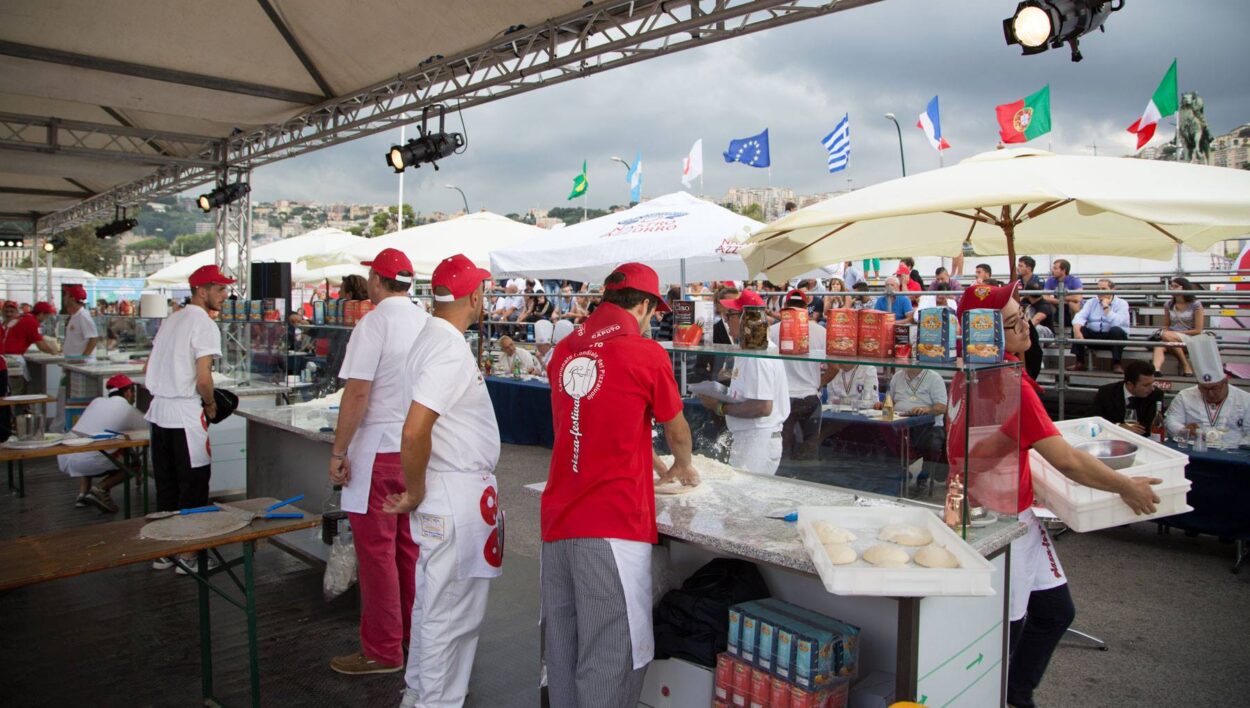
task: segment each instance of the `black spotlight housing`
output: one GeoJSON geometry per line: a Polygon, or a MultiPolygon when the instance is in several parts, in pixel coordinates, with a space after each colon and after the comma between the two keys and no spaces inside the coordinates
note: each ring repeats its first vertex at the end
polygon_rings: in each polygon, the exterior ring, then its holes
{"type": "Polygon", "coordinates": [[[447,133],[443,130],[445,119],[445,107],[439,106],[426,106],[422,114],[422,122],[419,127],[420,137],[408,140],[404,145],[392,145],[385,157],[386,163],[396,173],[402,173],[407,166],[417,168],[424,163],[430,163],[437,172],[439,168],[436,161],[448,157],[465,146],[463,135],[458,133],[447,133]],[[430,110],[437,110],[439,117],[439,130],[435,132],[428,131],[428,121],[430,110]]]}
{"type": "Polygon", "coordinates": [[[0,248],[20,248],[24,247],[24,237],[0,236],[0,248]]]}
{"type": "Polygon", "coordinates": [[[133,230],[138,224],[137,220],[130,218],[118,218],[111,222],[97,228],[95,233],[97,238],[104,239],[108,239],[133,230]]]}
{"type": "Polygon", "coordinates": [[[1123,8],[1125,0],[1024,0],[1018,4],[1012,16],[1003,20],[1003,30],[1007,45],[1019,44],[1023,55],[1039,54],[1051,48],[1060,49],[1065,43],[1070,45],[1072,61],[1079,62],[1083,58],[1079,49],[1079,38],[1097,29],[1105,31],[1104,23],[1110,14],[1123,8]]]}
{"type": "Polygon", "coordinates": [[[251,192],[250,183],[239,181],[233,183],[220,185],[208,193],[202,194],[197,198],[196,203],[203,212],[207,213],[218,207],[225,206],[238,200],[251,192]]]}

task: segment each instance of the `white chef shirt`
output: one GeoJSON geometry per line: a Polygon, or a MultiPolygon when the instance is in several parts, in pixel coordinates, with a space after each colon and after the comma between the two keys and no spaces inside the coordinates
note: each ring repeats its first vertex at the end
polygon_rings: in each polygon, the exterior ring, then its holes
{"type": "MultiPolygon", "coordinates": [[[[791,398],[803,398],[818,394],[820,388],[821,366],[819,362],[784,360],[783,364],[791,398]]],[[[809,321],[809,350],[812,356],[824,356],[826,331],[823,326],[813,321],[809,321]]],[[[769,340],[774,345],[779,345],[780,323],[775,323],[769,327],[769,340]]]]}
{"type": "Polygon", "coordinates": [[[841,369],[828,384],[828,391],[830,403],[836,403],[835,399],[840,399],[841,403],[849,404],[853,397],[859,397],[861,401],[871,404],[879,403],[879,385],[876,367],[872,365],[858,365],[850,372],[841,369]]]}
{"type": "MultiPolygon", "coordinates": [[[[1228,430],[1226,442],[1240,443],[1250,440],[1250,393],[1230,384],[1228,396],[1218,411],[1213,425],[1210,415],[1215,414],[1215,409],[1210,407],[1202,400],[1201,393],[1197,386],[1184,389],[1177,394],[1167,411],[1165,421],[1168,432],[1174,435],[1178,433],[1188,424],[1197,424],[1200,429],[1210,430],[1218,428],[1228,430]]],[[[1145,421],[1141,421],[1144,426],[1149,424],[1145,421]]]]}
{"type": "MultiPolygon", "coordinates": [[[[92,400],[71,430],[88,435],[96,435],[109,431],[126,431],[146,428],[143,414],[121,396],[106,396],[92,400]]],[[[74,477],[93,476],[110,473],[118,469],[99,452],[92,451],[57,456],[60,470],[74,477]]]]}
{"type": "MultiPolygon", "coordinates": [[[[87,308],[83,307],[68,319],[62,350],[66,356],[80,356],[84,353],[88,340],[99,336],[97,327],[87,308]]],[[[92,354],[94,358],[94,349],[92,354]]]]}
{"type": "Polygon", "coordinates": [[[518,346],[515,349],[515,354],[511,356],[501,351],[500,364],[500,368],[503,375],[510,375],[513,371],[514,361],[519,361],[521,374],[531,373],[531,370],[537,370],[539,365],[538,361],[532,353],[518,346]]]}
{"type": "Polygon", "coordinates": [[[779,432],[790,411],[790,395],[785,368],[781,360],[742,356],[736,356],[728,393],[737,400],[773,400],[772,411],[768,416],[753,418],[742,418],[726,415],[727,428],[731,432],[761,429],[779,432]]]}
{"type": "Polygon", "coordinates": [[[163,428],[186,428],[188,417],[198,416],[202,403],[196,389],[196,360],[209,355],[215,359],[221,358],[221,333],[217,326],[201,306],[190,304],[164,320],[154,339],[145,377],[145,384],[153,398],[145,419],[163,428]]]}
{"type": "Polygon", "coordinates": [[[413,346],[405,364],[406,386],[411,400],[439,414],[432,432],[432,449],[427,469],[432,472],[451,473],[493,473],[500,454],[500,438],[493,406],[482,375],[462,334],[446,320],[434,316],[427,324],[413,346]]]}
{"type": "MultiPolygon", "coordinates": [[[[940,375],[931,370],[923,370],[913,379],[909,379],[907,370],[898,370],[891,380],[889,389],[896,411],[906,413],[918,407],[930,407],[936,404],[948,405],[948,393],[944,382],[940,375]]],[[[944,416],[938,415],[936,425],[942,426],[944,416]]]]}

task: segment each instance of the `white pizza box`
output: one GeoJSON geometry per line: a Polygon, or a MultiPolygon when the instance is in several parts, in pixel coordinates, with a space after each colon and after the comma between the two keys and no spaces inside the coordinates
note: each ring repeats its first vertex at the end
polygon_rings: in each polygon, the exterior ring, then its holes
{"type": "Polygon", "coordinates": [[[1118,472],[1131,476],[1155,477],[1164,481],[1153,488],[1161,500],[1154,515],[1137,515],[1115,494],[1077,484],[1062,474],[1035,451],[1030,450],[1030,464],[1035,490],[1042,502],[1074,531],[1087,532],[1184,513],[1192,510],[1185,499],[1192,483],[1183,476],[1188,456],[1147,437],[1135,434],[1098,416],[1059,422],[1055,425],[1068,443],[1075,445],[1086,441],[1118,439],[1137,444],[1138,451],[1133,465],[1118,472]]]}
{"type": "MultiPolygon", "coordinates": [[[[928,509],[893,507],[804,506],[798,509],[797,528],[803,543],[826,589],[836,595],[913,597],[936,596],[987,596],[995,594],[991,584],[994,567],[928,509]],[[959,568],[945,569],[925,568],[912,562],[901,568],[876,567],[862,559],[864,551],[881,542],[877,537],[880,529],[889,524],[909,524],[930,531],[934,544],[944,547],[955,555],[960,564],[959,568]],[[856,540],[850,543],[860,557],[852,564],[836,565],[831,562],[812,525],[820,520],[847,530],[856,535],[856,540]]],[[[913,556],[921,547],[897,546],[913,556]]]]}

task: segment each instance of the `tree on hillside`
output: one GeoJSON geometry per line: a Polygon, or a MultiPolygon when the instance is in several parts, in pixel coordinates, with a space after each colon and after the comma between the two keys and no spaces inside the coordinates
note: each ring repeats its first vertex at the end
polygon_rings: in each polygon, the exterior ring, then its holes
{"type": "Polygon", "coordinates": [[[95,236],[95,228],[101,224],[90,224],[76,227],[61,234],[66,240],[65,245],[56,251],[53,258],[55,266],[85,270],[99,276],[103,276],[120,264],[122,256],[121,249],[117,241],[110,239],[100,239],[95,236]]]}
{"type": "Polygon", "coordinates": [[[763,222],[765,219],[764,211],[761,205],[757,203],[752,203],[743,208],[738,208],[731,204],[726,203],[721,206],[741,215],[763,222]]]}
{"type": "Polygon", "coordinates": [[[215,232],[209,232],[204,234],[186,234],[177,236],[169,246],[169,252],[176,257],[188,256],[214,247],[216,240],[215,232]]]}
{"type": "MultiPolygon", "coordinates": [[[[386,211],[375,213],[373,217],[373,223],[366,235],[371,238],[395,231],[398,227],[398,210],[396,206],[391,206],[386,211]]],[[[410,204],[403,204],[403,219],[405,228],[420,224],[410,204]]]]}
{"type": "MultiPolygon", "coordinates": [[[[561,219],[567,226],[571,226],[581,222],[583,219],[583,209],[580,207],[554,207],[548,210],[548,217],[561,219]]],[[[598,209],[593,208],[585,211],[585,220],[592,219],[606,215],[608,212],[602,209],[598,209]]]]}
{"type": "Polygon", "coordinates": [[[148,238],[131,244],[126,247],[126,251],[135,257],[142,267],[146,267],[147,261],[158,254],[163,253],[168,251],[170,245],[164,238],[148,238]]]}

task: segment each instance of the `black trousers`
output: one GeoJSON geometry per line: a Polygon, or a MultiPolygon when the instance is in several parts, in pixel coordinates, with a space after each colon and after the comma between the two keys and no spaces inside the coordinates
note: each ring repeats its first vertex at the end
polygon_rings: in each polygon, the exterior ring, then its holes
{"type": "MultiPolygon", "coordinates": [[[[12,434],[13,426],[13,406],[5,406],[0,411],[0,442],[7,441],[12,434]]],[[[8,373],[6,369],[0,371],[0,397],[9,395],[8,373]]]]}
{"type": "Polygon", "coordinates": [[[796,433],[801,432],[803,442],[815,441],[819,436],[821,420],[821,403],[818,395],[812,395],[802,398],[790,398],[790,412],[783,424],[782,432],[783,458],[788,459],[795,457],[795,451],[797,447],[796,433]]]}
{"type": "Polygon", "coordinates": [[[1010,654],[1008,676],[1007,703],[1016,708],[1034,708],[1033,693],[1041,681],[1054,651],[1075,616],[1075,608],[1067,583],[1058,587],[1042,591],[1035,591],[1030,594],[1026,617],[1010,623],[1010,654]]]}
{"type": "Polygon", "coordinates": [[[171,511],[208,505],[209,498],[209,484],[211,465],[192,468],[185,430],[181,428],[164,428],[151,423],[150,442],[158,511],[171,511]]]}
{"type": "MultiPolygon", "coordinates": [[[[1087,349],[1110,349],[1113,363],[1120,363],[1124,347],[1113,345],[1088,345],[1073,343],[1072,350],[1074,357],[1079,361],[1084,361],[1085,354],[1087,349]]],[[[1128,341],[1128,333],[1123,329],[1116,326],[1105,332],[1083,332],[1087,338],[1128,341]]]]}

